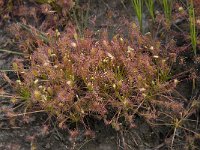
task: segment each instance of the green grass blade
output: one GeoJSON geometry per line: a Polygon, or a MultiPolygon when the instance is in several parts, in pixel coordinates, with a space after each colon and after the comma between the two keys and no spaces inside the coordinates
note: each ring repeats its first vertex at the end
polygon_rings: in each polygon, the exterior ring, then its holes
{"type": "Polygon", "coordinates": [[[197,53],[197,51],[196,53],[197,49],[197,33],[196,29],[195,16],[195,12],[193,4],[193,1],[191,0],[189,4],[189,14],[190,28],[190,34],[191,42],[195,57],[197,53]]]}
{"type": "Polygon", "coordinates": [[[3,52],[12,54],[21,55],[26,55],[24,53],[13,51],[4,49],[0,49],[0,52],[3,52]]]}
{"type": "Polygon", "coordinates": [[[143,15],[143,0],[132,0],[132,4],[134,9],[139,23],[141,33],[143,30],[143,23],[142,19],[143,15]]]}
{"type": "Polygon", "coordinates": [[[172,0],[161,0],[161,2],[163,6],[164,12],[167,22],[168,25],[170,26],[172,11],[172,0]]]}
{"type": "Polygon", "coordinates": [[[145,3],[148,10],[152,19],[154,20],[152,21],[155,21],[154,10],[154,0],[145,0],[145,3]]]}
{"type": "MultiPolygon", "coordinates": [[[[42,32],[36,29],[33,30],[36,30],[37,34],[38,37],[46,43],[49,43],[49,40],[45,34],[45,33],[42,32]]],[[[33,33],[32,29],[28,26],[24,24],[18,22],[19,25],[24,29],[28,31],[33,34],[33,33]]]]}

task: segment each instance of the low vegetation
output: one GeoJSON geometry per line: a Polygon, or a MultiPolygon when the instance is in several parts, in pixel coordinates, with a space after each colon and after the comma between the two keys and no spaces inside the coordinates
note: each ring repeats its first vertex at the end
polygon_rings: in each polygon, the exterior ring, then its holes
{"type": "Polygon", "coordinates": [[[178,115],[177,111],[183,108],[181,102],[171,101],[163,97],[169,94],[172,89],[176,87],[176,80],[170,80],[170,74],[169,58],[163,56],[158,42],[154,42],[146,36],[142,36],[136,28],[133,28],[129,31],[130,35],[129,39],[125,39],[116,35],[110,42],[105,35],[98,39],[93,38],[91,33],[87,33],[84,38],[80,38],[75,32],[69,32],[61,34],[56,40],[52,39],[57,36],[55,32],[51,37],[52,41],[49,45],[44,44],[40,44],[36,50],[30,56],[29,65],[27,68],[27,63],[19,63],[15,62],[13,65],[15,70],[18,74],[19,78],[16,83],[16,89],[19,97],[26,102],[26,110],[34,108],[45,110],[49,114],[57,117],[60,124],[71,123],[81,123],[85,125],[85,119],[88,117],[104,120],[105,124],[110,124],[118,130],[122,127],[122,122],[134,127],[134,118],[136,114],[148,119],[149,120],[159,118],[158,114],[159,110],[154,110],[158,105],[160,109],[170,110],[173,115],[178,115]]]}
{"type": "MultiPolygon", "coordinates": [[[[36,0],[35,2],[39,8],[29,13],[24,5],[22,10],[21,1],[0,1],[2,23],[13,16],[23,16],[23,19],[12,24],[6,28],[12,36],[12,39],[17,45],[18,50],[14,51],[0,48],[0,52],[18,55],[13,60],[12,67],[2,73],[4,80],[8,82],[12,91],[11,95],[3,93],[0,95],[10,99],[10,103],[14,106],[20,106],[20,111],[12,110],[13,115],[8,110],[7,116],[13,118],[19,112],[22,114],[28,114],[36,112],[42,112],[48,115],[48,119],[56,120],[56,124],[60,129],[78,130],[80,124],[86,130],[90,130],[90,119],[98,120],[120,132],[124,130],[137,127],[135,122],[136,118],[142,118],[151,128],[162,127],[169,130],[170,147],[172,150],[176,139],[181,139],[180,136],[184,136],[184,141],[188,140],[187,135],[194,136],[193,140],[199,137],[198,120],[199,100],[198,96],[188,99],[180,94],[179,89],[186,80],[193,84],[192,88],[193,94],[196,87],[198,76],[198,69],[197,71],[199,48],[197,14],[196,1],[184,2],[168,0],[157,1],[151,0],[131,0],[132,5],[139,23],[139,27],[134,23],[125,23],[125,28],[110,38],[106,30],[91,31],[88,26],[90,10],[90,3],[81,8],[79,0],[74,1],[50,0],[36,0]],[[148,9],[149,15],[153,21],[152,27],[150,27],[154,33],[144,33],[143,20],[143,13],[144,7],[148,9]],[[184,31],[179,28],[179,23],[175,21],[180,19],[186,20],[189,31],[184,31]],[[28,24],[24,18],[31,18],[37,20],[34,27],[28,24]],[[155,5],[162,6],[162,12],[156,12],[155,5]],[[44,15],[46,19],[41,23],[40,18],[33,14],[40,14],[40,17],[44,15]],[[184,63],[185,53],[190,55],[187,63],[184,63]],[[10,77],[4,72],[11,72],[15,77],[10,77]],[[178,45],[178,36],[181,36],[182,43],[178,45]],[[190,126],[192,121],[198,124],[196,126],[190,126]],[[16,10],[14,6],[20,7],[22,11],[16,10]],[[193,49],[194,54],[190,54],[191,49],[193,49]]],[[[192,144],[189,148],[196,144],[192,144]]]]}

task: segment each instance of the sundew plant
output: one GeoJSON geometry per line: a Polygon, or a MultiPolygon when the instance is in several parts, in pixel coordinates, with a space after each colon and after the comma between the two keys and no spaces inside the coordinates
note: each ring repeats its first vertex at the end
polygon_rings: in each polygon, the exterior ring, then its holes
{"type": "Polygon", "coordinates": [[[166,97],[176,86],[173,82],[169,81],[169,76],[170,67],[164,55],[159,52],[161,48],[158,43],[147,36],[142,35],[135,26],[129,28],[130,36],[126,39],[115,35],[110,42],[106,33],[102,34],[99,40],[95,39],[92,32],[86,32],[83,38],[78,37],[75,30],[69,29],[67,32],[57,36],[57,33],[52,33],[48,39],[57,38],[48,44],[38,42],[38,47],[30,56],[29,67],[22,62],[15,62],[15,70],[21,77],[17,80],[15,88],[18,94],[27,105],[25,110],[43,110],[48,113],[51,117],[56,117],[60,127],[64,127],[64,124],[73,123],[81,123],[86,127],[85,118],[90,117],[100,120],[103,120],[106,125],[110,125],[117,130],[122,128],[122,121],[131,127],[134,127],[134,118],[136,114],[142,116],[148,120],[150,120],[161,117],[155,114],[154,106],[159,108],[157,111],[165,111],[173,115],[177,114],[177,109],[181,110],[183,105],[178,102],[162,98],[162,95],[166,97]]]}

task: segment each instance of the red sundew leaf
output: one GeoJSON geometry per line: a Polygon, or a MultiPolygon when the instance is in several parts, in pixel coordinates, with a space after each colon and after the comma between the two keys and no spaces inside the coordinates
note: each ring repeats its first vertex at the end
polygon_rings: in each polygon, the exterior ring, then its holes
{"type": "Polygon", "coordinates": [[[11,86],[13,83],[13,81],[8,77],[6,73],[2,72],[0,72],[0,76],[2,76],[4,80],[10,84],[11,86]]]}
{"type": "Polygon", "coordinates": [[[1,8],[4,4],[4,0],[0,0],[0,6],[1,8]]]}
{"type": "Polygon", "coordinates": [[[85,131],[84,135],[87,137],[91,138],[95,138],[95,132],[93,131],[88,129],[88,130],[85,131]]]}
{"type": "Polygon", "coordinates": [[[4,95],[6,93],[3,88],[0,88],[0,95],[4,95]]]}
{"type": "Polygon", "coordinates": [[[41,129],[41,133],[44,137],[44,135],[48,135],[49,133],[49,126],[47,125],[43,125],[41,129]]]}
{"type": "Polygon", "coordinates": [[[41,6],[40,4],[41,12],[44,14],[52,14],[53,12],[51,10],[51,5],[47,4],[42,4],[41,6]]]}
{"type": "Polygon", "coordinates": [[[74,129],[76,130],[70,130],[69,132],[71,140],[73,140],[79,136],[80,132],[78,129],[74,129]]]}

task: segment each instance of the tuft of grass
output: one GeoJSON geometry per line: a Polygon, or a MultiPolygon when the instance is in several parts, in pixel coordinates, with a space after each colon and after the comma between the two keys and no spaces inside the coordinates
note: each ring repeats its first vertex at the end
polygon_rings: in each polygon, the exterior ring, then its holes
{"type": "Polygon", "coordinates": [[[165,16],[166,18],[167,24],[170,28],[171,19],[172,11],[172,0],[161,0],[161,2],[163,6],[165,16]]]}
{"type": "Polygon", "coordinates": [[[145,3],[148,10],[153,21],[155,21],[154,8],[154,0],[145,0],[145,3]]]}
{"type": "Polygon", "coordinates": [[[192,46],[194,53],[195,57],[197,53],[197,35],[195,17],[195,12],[194,7],[193,0],[190,0],[189,5],[188,3],[189,7],[188,5],[189,11],[189,15],[190,29],[190,37],[192,46]]]}
{"type": "Polygon", "coordinates": [[[22,28],[26,30],[32,34],[37,34],[38,37],[42,40],[47,43],[49,42],[49,40],[45,34],[45,32],[44,34],[41,30],[40,32],[39,30],[34,28],[34,29],[29,26],[19,22],[17,24],[22,28]]]}
{"type": "Polygon", "coordinates": [[[143,30],[143,23],[142,19],[143,15],[143,0],[132,0],[132,4],[134,9],[139,23],[141,33],[143,30]]]}
{"type": "Polygon", "coordinates": [[[86,6],[87,7],[80,6],[80,4],[79,0],[76,0],[75,3],[76,4],[72,9],[72,14],[71,16],[74,21],[79,34],[82,36],[83,36],[83,31],[85,31],[88,26],[89,15],[90,5],[90,0],[89,1],[86,6]]]}

